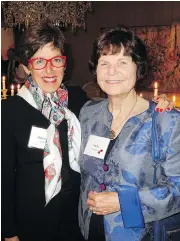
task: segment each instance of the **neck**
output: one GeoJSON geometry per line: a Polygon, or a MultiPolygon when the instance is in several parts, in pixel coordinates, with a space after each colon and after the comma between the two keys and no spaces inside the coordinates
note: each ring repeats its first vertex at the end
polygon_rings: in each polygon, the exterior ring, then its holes
{"type": "Polygon", "coordinates": [[[116,116],[122,112],[124,114],[129,111],[129,110],[135,102],[136,100],[136,95],[137,95],[134,89],[133,89],[128,93],[117,96],[108,96],[109,100],[109,111],[114,115],[112,116],[116,116]]]}

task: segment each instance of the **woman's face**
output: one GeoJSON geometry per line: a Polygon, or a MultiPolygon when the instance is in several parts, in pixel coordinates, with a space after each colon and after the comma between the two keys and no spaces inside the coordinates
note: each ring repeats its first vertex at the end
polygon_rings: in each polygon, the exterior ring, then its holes
{"type": "Polygon", "coordinates": [[[136,81],[136,75],[137,67],[130,56],[124,56],[124,48],[121,48],[121,52],[116,54],[101,55],[98,61],[97,70],[97,81],[101,89],[109,96],[116,96],[128,93],[129,92],[134,88],[136,81]]]}
{"type": "MultiPolygon", "coordinates": [[[[59,87],[63,79],[64,73],[64,66],[59,68],[52,66],[50,62],[48,62],[45,68],[39,70],[35,70],[30,62],[29,67],[29,69],[32,76],[33,81],[38,84],[38,85],[44,92],[49,93],[55,92],[59,87]]],[[[48,43],[41,48],[33,55],[31,59],[38,58],[50,59],[57,56],[62,56],[62,54],[60,50],[59,49],[55,49],[52,43],[48,43]]]]}

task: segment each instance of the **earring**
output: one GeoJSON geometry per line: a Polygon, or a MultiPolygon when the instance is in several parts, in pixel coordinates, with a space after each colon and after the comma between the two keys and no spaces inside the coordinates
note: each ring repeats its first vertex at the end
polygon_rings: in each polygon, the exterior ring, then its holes
{"type": "Polygon", "coordinates": [[[61,82],[60,88],[64,89],[62,88],[64,88],[64,84],[62,83],[61,82]]]}

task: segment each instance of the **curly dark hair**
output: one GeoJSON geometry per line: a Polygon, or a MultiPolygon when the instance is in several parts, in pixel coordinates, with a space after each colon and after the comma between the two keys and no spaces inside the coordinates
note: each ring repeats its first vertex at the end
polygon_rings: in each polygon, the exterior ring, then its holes
{"type": "Polygon", "coordinates": [[[124,48],[124,55],[132,57],[133,62],[136,64],[137,68],[137,79],[142,78],[147,74],[148,65],[147,63],[148,59],[147,54],[146,47],[142,40],[138,37],[136,36],[134,32],[127,27],[122,25],[117,25],[117,27],[106,30],[103,31],[94,43],[90,61],[89,62],[89,68],[92,73],[96,78],[96,71],[98,63],[98,61],[101,55],[106,55],[110,53],[112,54],[116,54],[120,52],[122,47],[124,48]]]}
{"type": "Polygon", "coordinates": [[[18,53],[20,60],[20,62],[26,66],[28,66],[28,60],[41,48],[45,45],[51,42],[53,43],[53,47],[60,50],[63,55],[64,53],[64,49],[65,39],[63,34],[59,28],[50,24],[48,20],[46,20],[38,24],[32,26],[26,30],[25,35],[21,37],[20,43],[18,47],[18,53]]]}

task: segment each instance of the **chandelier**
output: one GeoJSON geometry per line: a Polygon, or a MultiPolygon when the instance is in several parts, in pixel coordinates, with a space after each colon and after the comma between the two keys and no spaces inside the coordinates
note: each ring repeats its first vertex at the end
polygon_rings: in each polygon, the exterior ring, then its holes
{"type": "Polygon", "coordinates": [[[2,7],[4,18],[4,24],[5,28],[10,28],[17,27],[23,30],[28,27],[32,24],[36,24],[41,21],[47,19],[53,24],[60,27],[67,27],[71,25],[73,32],[78,28],[86,28],[85,21],[85,15],[87,11],[92,11],[92,3],[88,1],[30,1],[2,1],[2,7]]]}

